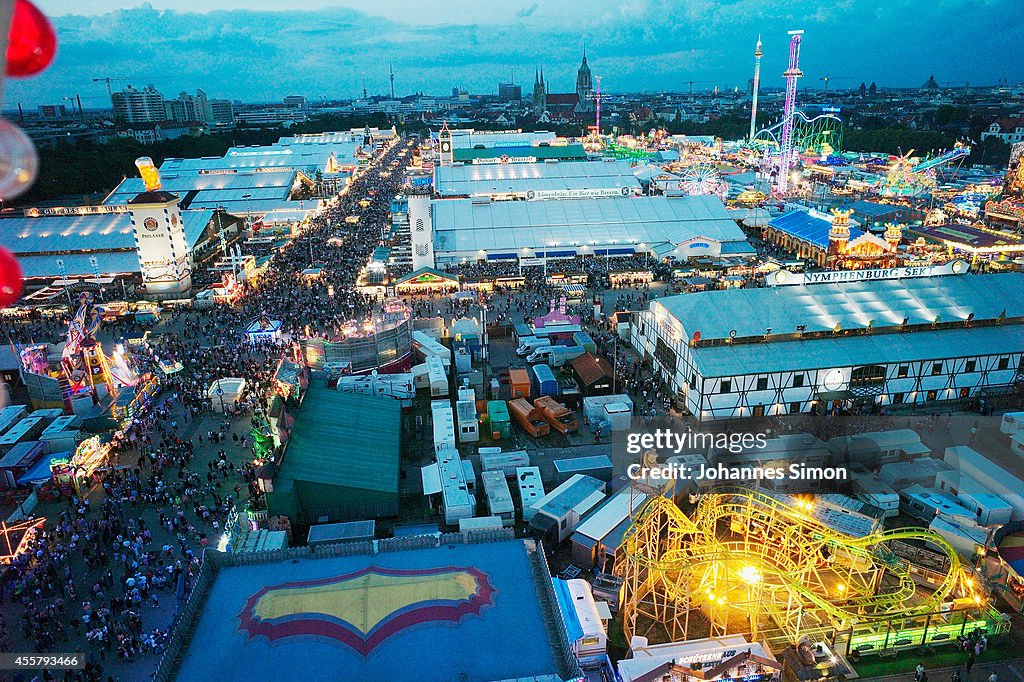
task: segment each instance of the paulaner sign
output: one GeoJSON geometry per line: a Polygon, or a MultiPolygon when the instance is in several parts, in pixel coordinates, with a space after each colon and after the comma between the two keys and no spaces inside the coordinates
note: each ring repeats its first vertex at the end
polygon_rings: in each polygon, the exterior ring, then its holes
{"type": "Polygon", "coordinates": [[[849,270],[797,273],[781,270],[771,273],[766,277],[766,285],[773,286],[807,284],[839,283],[863,281],[929,277],[964,274],[969,271],[969,264],[963,260],[955,260],[942,265],[928,266],[905,266],[890,268],[858,270],[849,270]]]}

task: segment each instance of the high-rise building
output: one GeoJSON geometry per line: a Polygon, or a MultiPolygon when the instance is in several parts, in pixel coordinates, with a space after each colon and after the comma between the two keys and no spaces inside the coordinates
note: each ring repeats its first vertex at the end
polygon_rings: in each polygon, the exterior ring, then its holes
{"type": "Polygon", "coordinates": [[[498,96],[500,101],[507,102],[516,102],[522,100],[522,88],[520,85],[512,83],[498,83],[498,96]]]}
{"type": "Polygon", "coordinates": [[[235,122],[234,108],[231,101],[222,99],[209,100],[209,104],[211,111],[211,117],[208,123],[221,126],[232,126],[235,122]]]}
{"type": "Polygon", "coordinates": [[[140,90],[128,85],[123,91],[111,93],[113,115],[116,120],[128,123],[152,123],[167,120],[167,114],[163,97],[151,84],[140,90]]]}
{"type": "Polygon", "coordinates": [[[178,122],[190,122],[202,120],[200,113],[197,109],[197,103],[194,97],[185,92],[180,92],[176,99],[169,100],[165,100],[165,115],[164,120],[170,120],[178,122]]]}
{"type": "Polygon", "coordinates": [[[286,96],[283,101],[284,107],[291,108],[304,109],[307,105],[306,99],[304,96],[296,95],[286,96]]]}

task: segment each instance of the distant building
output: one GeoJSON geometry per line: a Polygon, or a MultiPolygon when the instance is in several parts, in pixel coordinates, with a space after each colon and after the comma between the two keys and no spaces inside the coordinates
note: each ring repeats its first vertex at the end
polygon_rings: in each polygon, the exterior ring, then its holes
{"type": "Polygon", "coordinates": [[[519,102],[522,98],[522,86],[512,83],[498,83],[498,96],[500,101],[507,102],[519,102]]]}
{"type": "Polygon", "coordinates": [[[992,122],[986,130],[982,132],[980,136],[982,140],[994,137],[999,139],[1006,143],[1011,144],[1019,142],[1024,142],[1024,118],[1008,118],[1004,117],[992,122]]]}
{"type": "Polygon", "coordinates": [[[41,105],[38,107],[39,117],[45,120],[60,119],[66,117],[66,107],[62,104],[57,104],[55,105],[41,105]]]}
{"type": "Polygon", "coordinates": [[[532,106],[533,114],[539,117],[545,113],[547,106],[547,93],[544,81],[543,71],[542,68],[539,72],[535,71],[535,80],[533,88],[532,101],[532,106]]]}
{"type": "Polygon", "coordinates": [[[931,75],[926,83],[921,86],[921,90],[931,93],[937,93],[940,89],[940,88],[933,75],[931,75]]]}
{"type": "Polygon", "coordinates": [[[207,123],[218,126],[232,126],[235,122],[234,108],[231,101],[222,99],[209,100],[211,116],[207,123]]]}
{"type": "Polygon", "coordinates": [[[307,103],[305,96],[295,95],[284,97],[283,103],[286,108],[291,108],[306,109],[307,103]]]}
{"type": "Polygon", "coordinates": [[[197,112],[197,103],[196,98],[185,92],[180,92],[179,96],[175,99],[165,101],[165,120],[180,122],[201,121],[200,112],[197,112]]]}
{"type": "Polygon", "coordinates": [[[128,84],[124,90],[112,93],[111,97],[112,103],[113,115],[116,120],[128,123],[154,123],[163,121],[167,119],[164,97],[151,85],[139,90],[128,84]]]}
{"type": "Polygon", "coordinates": [[[204,127],[196,121],[179,123],[174,121],[166,121],[161,123],[140,123],[132,124],[117,134],[121,137],[133,138],[142,144],[151,144],[167,140],[175,139],[189,135],[201,135],[204,131],[204,127]]]}

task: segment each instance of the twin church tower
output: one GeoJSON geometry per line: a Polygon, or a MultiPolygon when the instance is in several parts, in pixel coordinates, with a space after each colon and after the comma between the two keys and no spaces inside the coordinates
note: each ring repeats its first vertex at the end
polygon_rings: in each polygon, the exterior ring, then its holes
{"type": "Polygon", "coordinates": [[[550,93],[548,85],[545,81],[543,70],[535,71],[535,80],[533,88],[532,105],[533,113],[539,117],[545,112],[553,109],[564,110],[569,110],[577,114],[594,112],[595,106],[593,82],[591,71],[587,61],[585,47],[583,51],[582,62],[577,73],[575,93],[557,94],[550,93]]]}

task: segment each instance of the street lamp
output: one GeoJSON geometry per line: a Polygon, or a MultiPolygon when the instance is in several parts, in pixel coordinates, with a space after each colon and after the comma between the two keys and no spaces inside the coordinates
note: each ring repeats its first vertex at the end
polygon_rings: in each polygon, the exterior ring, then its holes
{"type": "Polygon", "coordinates": [[[248,193],[241,196],[247,201],[247,205],[246,220],[247,230],[251,230],[252,226],[252,222],[251,211],[252,213],[251,203],[252,195],[248,193]]]}

